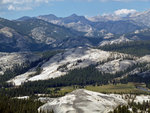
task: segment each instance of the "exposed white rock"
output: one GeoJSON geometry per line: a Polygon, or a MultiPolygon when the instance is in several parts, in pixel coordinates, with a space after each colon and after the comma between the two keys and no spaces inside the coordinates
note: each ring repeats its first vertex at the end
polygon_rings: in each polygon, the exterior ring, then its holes
{"type": "Polygon", "coordinates": [[[92,28],[86,31],[87,33],[84,35],[88,37],[93,37],[95,32],[94,31],[92,28]]]}
{"type": "Polygon", "coordinates": [[[107,32],[105,29],[103,29],[99,31],[94,28],[91,28],[85,32],[88,32],[84,35],[87,37],[99,37],[99,38],[103,37],[103,39],[109,39],[114,38],[114,34],[112,33],[107,32]]]}
{"type": "Polygon", "coordinates": [[[103,41],[99,44],[99,46],[103,46],[107,45],[118,44],[128,42],[133,40],[130,40],[123,36],[119,37],[121,38],[111,40],[103,41]]]}
{"type": "Polygon", "coordinates": [[[147,55],[142,57],[139,59],[139,62],[150,62],[150,55],[147,55]]]}
{"type": "MultiPolygon", "coordinates": [[[[32,38],[36,40],[36,42],[41,43],[47,43],[45,44],[49,45],[56,41],[54,38],[50,37],[49,38],[46,34],[46,30],[49,28],[43,27],[36,27],[38,28],[34,28],[31,32],[31,34],[32,38]]],[[[52,31],[55,32],[57,31],[52,31]]]]}
{"type": "Polygon", "coordinates": [[[137,30],[133,33],[137,34],[140,33],[140,30],[137,30]]]}
{"type": "Polygon", "coordinates": [[[80,21],[76,23],[74,22],[66,24],[64,24],[65,27],[72,28],[78,31],[87,32],[91,31],[92,30],[93,32],[92,28],[93,30],[92,26],[91,26],[87,24],[88,25],[81,23],[80,21]]]}
{"type": "Polygon", "coordinates": [[[22,85],[20,84],[29,81],[46,80],[52,78],[60,77],[60,76],[64,75],[70,70],[77,68],[83,68],[88,66],[92,64],[95,64],[102,61],[106,61],[109,58],[113,56],[113,57],[117,57],[118,56],[116,52],[116,56],[114,56],[110,53],[112,52],[107,52],[100,50],[97,49],[85,48],[80,47],[78,48],[66,50],[66,52],[57,54],[48,61],[41,66],[42,70],[44,70],[40,73],[42,74],[36,75],[32,77],[30,75],[35,73],[35,69],[31,69],[31,70],[21,75],[19,75],[12,79],[7,82],[11,82],[15,85],[22,85]]]}
{"type": "Polygon", "coordinates": [[[137,30],[133,33],[138,34],[148,32],[150,32],[150,29],[146,28],[139,30],[137,30]]]}
{"type": "Polygon", "coordinates": [[[14,78],[6,82],[11,83],[16,86],[19,86],[28,80],[30,76],[35,74],[36,72],[35,68],[31,69],[27,72],[18,76],[17,76],[14,78]]]}
{"type": "Polygon", "coordinates": [[[106,63],[102,65],[97,66],[97,69],[101,71],[101,72],[110,73],[116,73],[117,72],[126,70],[129,66],[132,66],[137,63],[136,61],[132,60],[126,60],[116,59],[118,60],[114,60],[106,63]]]}
{"type": "Polygon", "coordinates": [[[14,30],[10,28],[6,27],[5,27],[1,29],[0,30],[0,34],[2,34],[6,36],[7,37],[12,38],[13,36],[12,32],[14,32],[14,30]]]}
{"type": "MultiPolygon", "coordinates": [[[[55,113],[107,113],[115,108],[119,105],[126,105],[127,103],[126,101],[122,99],[122,97],[117,95],[111,94],[104,94],[90,91],[82,89],[78,89],[80,90],[76,90],[71,93],[70,93],[63,97],[52,99],[48,99],[48,102],[39,108],[38,111],[49,111],[54,110],[55,113]]],[[[40,100],[42,100],[41,98],[40,100]]]]}
{"type": "Polygon", "coordinates": [[[21,75],[19,75],[12,79],[7,82],[12,82],[13,84],[18,86],[25,82],[30,81],[32,81],[45,80],[62,76],[68,73],[70,70],[78,68],[83,68],[88,66],[92,64],[96,64],[99,63],[99,65],[97,67],[100,71],[108,73],[113,73],[125,70],[126,69],[134,64],[136,64],[138,58],[131,56],[131,55],[114,52],[108,52],[97,49],[86,48],[78,47],[80,48],[69,49],[65,51],[67,52],[57,54],[48,61],[44,63],[41,67],[42,71],[41,74],[37,75],[31,76],[30,75],[35,73],[35,68],[21,75]],[[133,58],[133,60],[125,60],[129,58],[133,58]],[[103,62],[107,62],[103,64],[100,63],[103,62]],[[109,61],[106,60],[110,59],[109,60],[109,61]]]}
{"type": "Polygon", "coordinates": [[[87,19],[93,22],[103,22],[112,21],[116,21],[121,20],[121,17],[120,16],[109,14],[105,14],[107,15],[99,15],[92,17],[86,17],[87,19]]]}
{"type": "Polygon", "coordinates": [[[114,37],[114,34],[110,33],[106,33],[108,34],[105,34],[104,39],[110,39],[114,37]]]}
{"type": "Polygon", "coordinates": [[[53,78],[59,77],[66,74],[69,70],[77,68],[83,68],[88,66],[92,64],[96,64],[98,62],[105,60],[110,57],[110,53],[108,52],[103,51],[101,50],[95,49],[79,48],[75,48],[77,49],[72,49],[68,50],[64,53],[63,54],[61,53],[56,55],[47,62],[44,64],[43,64],[41,68],[43,69],[42,73],[41,74],[30,78],[29,81],[44,80],[48,79],[53,78]]]}
{"type": "Polygon", "coordinates": [[[141,96],[136,96],[135,100],[133,101],[137,103],[138,103],[138,102],[142,104],[144,100],[146,103],[146,101],[150,101],[150,96],[149,95],[145,96],[146,95],[139,95],[141,96]]]}
{"type": "Polygon", "coordinates": [[[1,73],[3,74],[5,70],[13,67],[13,66],[17,64],[21,64],[25,62],[26,61],[31,61],[31,62],[36,60],[40,58],[40,57],[31,53],[26,52],[28,53],[8,53],[0,52],[0,68],[2,69],[1,73]]]}
{"type": "Polygon", "coordinates": [[[39,107],[38,111],[52,111],[52,110],[56,113],[93,113],[109,113],[107,112],[112,111],[119,105],[126,105],[134,99],[134,102],[138,103],[138,102],[142,104],[144,100],[145,102],[150,100],[150,96],[148,95],[140,95],[136,96],[136,95],[125,94],[121,95],[117,94],[104,94],[91,91],[90,91],[83,89],[78,89],[62,97],[56,98],[40,97],[38,100],[44,103],[46,103],[40,107],[39,107]]]}
{"type": "Polygon", "coordinates": [[[144,25],[149,27],[150,25],[149,20],[150,22],[150,10],[146,10],[148,11],[138,12],[134,13],[129,16],[128,19],[128,20],[132,20],[136,22],[136,23],[140,23],[144,25]]]}
{"type": "Polygon", "coordinates": [[[16,99],[20,99],[25,100],[29,99],[29,96],[23,96],[21,97],[15,97],[16,99]]]}
{"type": "MultiPolygon", "coordinates": [[[[45,97],[41,97],[37,99],[39,100],[39,101],[43,103],[45,103],[50,102],[54,100],[54,98],[45,97]]],[[[42,94],[38,95],[39,96],[46,96],[44,94],[40,95],[42,94]]]]}

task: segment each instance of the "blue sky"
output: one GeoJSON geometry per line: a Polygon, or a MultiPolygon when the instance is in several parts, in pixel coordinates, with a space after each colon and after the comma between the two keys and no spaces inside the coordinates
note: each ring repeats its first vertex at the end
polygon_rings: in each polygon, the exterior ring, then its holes
{"type": "Polygon", "coordinates": [[[120,15],[120,13],[128,13],[138,11],[142,11],[149,10],[150,8],[150,0],[0,0],[0,17],[6,18],[9,19],[15,19],[24,16],[35,16],[49,14],[55,14],[56,16],[63,17],[68,16],[74,13],[79,14],[77,15],[91,16],[107,14],[112,14],[116,11],[118,11],[120,15]]]}

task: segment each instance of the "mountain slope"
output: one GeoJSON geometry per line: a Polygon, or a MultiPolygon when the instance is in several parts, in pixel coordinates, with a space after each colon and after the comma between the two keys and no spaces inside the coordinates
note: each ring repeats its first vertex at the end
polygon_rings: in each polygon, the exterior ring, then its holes
{"type": "Polygon", "coordinates": [[[23,17],[17,19],[17,21],[23,21],[33,18],[28,16],[23,16],[23,17]]]}
{"type": "Polygon", "coordinates": [[[0,48],[2,48],[1,51],[25,51],[30,51],[28,50],[34,51],[38,51],[47,49],[58,48],[70,48],[80,46],[86,46],[91,44],[89,41],[89,40],[82,36],[82,33],[60,26],[56,25],[34,18],[29,19],[22,21],[11,21],[4,19],[1,18],[0,21],[0,28],[1,26],[0,33],[0,41],[1,45],[0,48]],[[16,45],[18,46],[13,46],[16,45]]]}
{"type": "Polygon", "coordinates": [[[137,40],[150,40],[150,29],[148,28],[146,29],[136,30],[135,32],[129,33],[124,36],[130,38],[128,39],[137,40]]]}
{"type": "Polygon", "coordinates": [[[22,35],[17,32],[13,29],[8,27],[4,27],[0,29],[0,51],[3,52],[19,51],[29,51],[29,46],[32,42],[32,39],[28,38],[30,37],[24,36],[22,35]]]}
{"type": "Polygon", "coordinates": [[[70,77],[67,74],[75,72],[78,72],[78,69],[82,69],[87,68],[92,65],[93,65],[92,69],[99,71],[99,77],[101,76],[101,72],[110,74],[111,77],[115,76],[112,74],[123,72],[121,75],[117,75],[122,77],[123,73],[126,73],[126,70],[131,71],[138,66],[135,66],[139,63],[141,63],[145,61],[140,62],[138,57],[130,56],[132,55],[118,53],[114,52],[108,52],[96,49],[86,48],[76,48],[74,49],[69,49],[65,51],[67,52],[57,54],[48,61],[42,65],[41,66],[40,68],[42,69],[41,73],[33,76],[29,76],[32,74],[37,72],[35,71],[37,70],[33,69],[21,75],[19,75],[12,79],[7,82],[11,82],[15,85],[21,85],[21,83],[29,81],[48,80],[48,79],[57,78],[61,77],[65,75],[65,76],[70,77]],[[74,71],[72,72],[72,70],[76,70],[74,71]]]}
{"type": "Polygon", "coordinates": [[[127,21],[121,20],[119,21],[112,21],[102,22],[98,22],[94,23],[94,28],[98,29],[99,30],[104,29],[109,32],[111,33],[118,34],[123,34],[132,32],[139,29],[141,29],[143,28],[135,24],[131,21],[127,21]]]}

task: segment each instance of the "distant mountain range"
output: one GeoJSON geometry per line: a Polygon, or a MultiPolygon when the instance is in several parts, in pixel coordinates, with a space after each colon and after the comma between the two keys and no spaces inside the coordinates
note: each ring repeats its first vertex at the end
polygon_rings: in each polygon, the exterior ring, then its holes
{"type": "MultiPolygon", "coordinates": [[[[150,31],[149,26],[150,28],[149,20],[150,22],[150,11],[146,11],[144,12],[137,12],[133,14],[129,15],[125,17],[120,17],[116,15],[95,16],[95,17],[88,18],[83,16],[79,16],[75,14],[70,15],[72,16],[64,17],[58,17],[52,14],[39,16],[37,17],[29,17],[25,16],[20,18],[16,20],[9,20],[1,18],[0,19],[0,49],[2,52],[27,51],[40,51],[50,49],[58,49],[71,48],[80,46],[84,47],[91,46],[97,46],[103,41],[113,41],[117,39],[121,40],[120,39],[120,37],[124,36],[124,40],[149,40],[150,31]]],[[[120,41],[118,42],[122,42],[124,41],[120,41]]]]}
{"type": "MultiPolygon", "coordinates": [[[[51,15],[47,15],[39,16],[36,18],[55,24],[63,26],[74,29],[75,30],[88,33],[93,33],[92,35],[85,35],[88,36],[97,36],[95,37],[101,36],[101,30],[106,30],[108,32],[116,34],[121,34],[136,31],[134,30],[145,28],[143,27],[148,27],[146,26],[137,24],[132,20],[119,19],[115,20],[113,18],[108,20],[103,18],[104,19],[99,18],[99,21],[91,21],[90,19],[86,18],[83,16],[79,16],[75,14],[72,15],[68,17],[62,18],[60,18],[50,14],[51,15]],[[94,35],[94,31],[95,33],[96,31],[97,35],[94,35]]],[[[95,18],[97,17],[92,17],[95,18]]]]}

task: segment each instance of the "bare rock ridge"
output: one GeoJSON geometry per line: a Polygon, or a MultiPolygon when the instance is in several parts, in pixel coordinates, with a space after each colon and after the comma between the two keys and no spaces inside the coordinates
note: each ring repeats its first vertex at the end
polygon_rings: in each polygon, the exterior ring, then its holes
{"type": "Polygon", "coordinates": [[[121,38],[109,40],[100,42],[99,46],[102,46],[116,44],[124,43],[132,41],[134,41],[127,38],[123,35],[124,36],[119,37],[121,38]]]}

